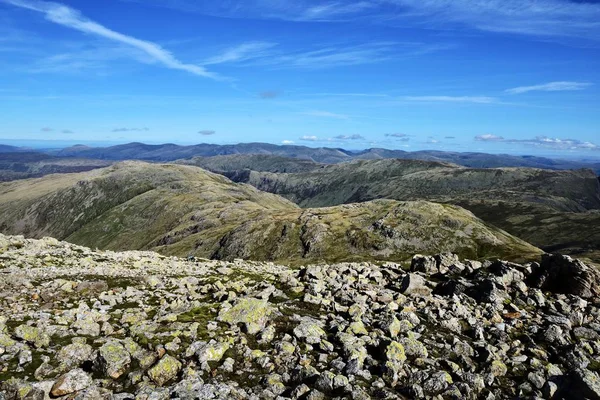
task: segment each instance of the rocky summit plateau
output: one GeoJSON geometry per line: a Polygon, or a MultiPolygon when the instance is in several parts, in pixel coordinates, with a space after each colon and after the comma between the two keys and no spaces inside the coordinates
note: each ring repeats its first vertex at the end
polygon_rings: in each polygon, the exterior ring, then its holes
{"type": "Polygon", "coordinates": [[[593,267],[569,256],[545,254],[536,261],[520,264],[498,260],[478,261],[461,259],[450,252],[431,256],[415,255],[409,265],[394,262],[318,264],[294,268],[269,262],[227,261],[167,256],[147,251],[99,251],[49,238],[37,240],[0,234],[0,399],[9,399],[355,399],[446,399],[575,398],[600,399],[600,273],[593,267]]]}

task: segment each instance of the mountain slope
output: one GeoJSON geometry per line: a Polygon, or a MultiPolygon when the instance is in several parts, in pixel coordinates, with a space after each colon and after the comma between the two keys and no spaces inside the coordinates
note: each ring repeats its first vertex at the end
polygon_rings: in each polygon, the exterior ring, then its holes
{"type": "Polygon", "coordinates": [[[235,181],[249,183],[262,190],[279,194],[304,207],[326,206],[384,198],[399,200],[425,200],[459,205],[474,212],[478,217],[542,248],[554,251],[559,250],[580,255],[582,251],[588,252],[594,260],[600,260],[600,235],[597,231],[598,212],[594,211],[600,209],[600,186],[594,173],[589,170],[553,171],[540,169],[520,168],[475,169],[439,162],[411,160],[377,160],[359,161],[325,166],[313,163],[313,169],[297,173],[277,173],[263,160],[257,163],[254,171],[249,163],[240,163],[237,156],[220,157],[218,161],[208,158],[183,161],[187,163],[200,164],[204,167],[223,174],[235,181]],[[224,159],[229,159],[229,170],[224,159]],[[245,169],[235,169],[242,165],[245,169]]]}
{"type": "Polygon", "coordinates": [[[0,230],[5,233],[22,234],[33,237],[50,236],[80,244],[105,249],[154,249],[164,254],[225,259],[241,258],[259,260],[278,260],[293,263],[315,260],[335,261],[362,260],[403,260],[415,253],[436,253],[449,250],[470,258],[499,257],[518,259],[529,258],[540,253],[538,249],[495,228],[489,227],[461,207],[423,202],[403,202],[384,200],[317,209],[302,209],[284,198],[260,191],[249,185],[236,184],[224,177],[190,166],[150,164],[138,162],[127,162],[80,174],[51,175],[43,178],[0,184],[0,230]]]}

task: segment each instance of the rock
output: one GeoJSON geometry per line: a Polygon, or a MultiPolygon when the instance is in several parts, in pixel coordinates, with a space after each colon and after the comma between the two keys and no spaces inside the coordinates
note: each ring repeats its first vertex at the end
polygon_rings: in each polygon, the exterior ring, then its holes
{"type": "Polygon", "coordinates": [[[220,361],[223,357],[225,353],[231,346],[227,343],[221,342],[217,342],[213,340],[212,341],[204,345],[197,350],[196,354],[200,363],[212,361],[216,362],[220,361]]]}
{"type": "Polygon", "coordinates": [[[439,271],[436,259],[432,256],[414,255],[411,262],[410,272],[422,272],[428,275],[433,275],[438,273],[439,271]]]}
{"type": "Polygon", "coordinates": [[[555,293],[573,294],[585,298],[595,297],[600,295],[600,272],[578,260],[574,260],[569,256],[554,254],[543,254],[540,266],[529,277],[527,281],[528,285],[536,288],[555,293]]]}
{"type": "Polygon", "coordinates": [[[251,298],[245,298],[238,301],[236,305],[229,309],[221,310],[218,317],[219,321],[225,322],[234,325],[241,323],[245,326],[246,330],[249,334],[255,334],[261,331],[266,325],[273,310],[266,300],[262,300],[251,298]]]}
{"type": "Polygon", "coordinates": [[[128,370],[131,360],[129,352],[125,349],[123,345],[117,341],[111,340],[99,348],[98,355],[100,364],[108,376],[114,379],[118,379],[122,375],[128,370]]]}
{"type": "Polygon", "coordinates": [[[49,346],[50,342],[50,337],[46,333],[42,332],[39,328],[27,325],[19,325],[15,330],[15,337],[35,345],[35,347],[39,348],[43,348],[49,346]]]}
{"type": "Polygon", "coordinates": [[[449,385],[453,383],[451,376],[445,371],[440,371],[430,375],[432,376],[423,383],[423,389],[425,393],[433,394],[437,394],[447,389],[449,385]]]}
{"type": "Polygon", "coordinates": [[[93,381],[91,377],[86,372],[81,369],[74,369],[63,375],[58,378],[53,385],[51,390],[51,394],[56,397],[62,396],[83,390],[92,385],[93,381]]]}
{"type": "Polygon", "coordinates": [[[157,364],[148,371],[148,375],[157,385],[162,386],[166,383],[176,378],[178,374],[182,367],[182,363],[175,358],[169,355],[165,355],[157,364]]]}
{"type": "Polygon", "coordinates": [[[408,296],[421,296],[423,297],[428,296],[433,292],[426,284],[426,280],[421,276],[415,273],[407,273],[402,279],[400,284],[400,288],[401,292],[408,296]]]}
{"type": "Polygon", "coordinates": [[[57,357],[58,361],[67,369],[81,366],[84,362],[92,360],[93,348],[89,345],[82,343],[73,343],[64,347],[58,352],[57,357]]]}
{"type": "Polygon", "coordinates": [[[409,333],[409,334],[406,338],[402,338],[399,342],[403,345],[406,355],[412,358],[425,358],[429,355],[426,347],[423,343],[416,339],[416,338],[413,334],[409,333]]]}
{"type": "Polygon", "coordinates": [[[588,370],[580,368],[573,371],[573,378],[575,394],[591,400],[600,400],[600,376],[596,373],[588,370]]]}
{"type": "Polygon", "coordinates": [[[492,279],[487,278],[476,282],[473,286],[466,291],[466,294],[474,299],[479,302],[496,304],[497,305],[501,304],[508,296],[507,292],[501,287],[492,279]]]}
{"type": "Polygon", "coordinates": [[[323,330],[321,322],[311,318],[304,318],[299,325],[294,328],[293,332],[296,337],[300,339],[304,339],[307,343],[311,344],[315,344],[320,343],[321,339],[326,336],[326,332],[323,330]]]}
{"type": "MultiPolygon", "coordinates": [[[[440,274],[444,274],[448,273],[450,269],[456,265],[460,265],[459,257],[455,254],[449,253],[442,253],[434,256],[436,263],[437,268],[440,274]]],[[[462,269],[462,266],[458,268],[458,269],[462,269]]]]}
{"type": "Polygon", "coordinates": [[[508,370],[506,366],[502,361],[498,360],[493,360],[490,367],[490,372],[496,377],[500,377],[505,376],[508,370]]]}

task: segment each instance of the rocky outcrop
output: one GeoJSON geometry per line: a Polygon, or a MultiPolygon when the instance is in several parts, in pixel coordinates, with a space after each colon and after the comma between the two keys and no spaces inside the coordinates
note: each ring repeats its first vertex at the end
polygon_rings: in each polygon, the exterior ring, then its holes
{"type": "Polygon", "coordinates": [[[418,255],[411,266],[389,262],[381,265],[366,263],[317,264],[297,269],[270,263],[241,261],[227,262],[166,257],[150,252],[100,252],[50,239],[37,240],[0,236],[0,398],[11,399],[291,399],[427,399],[600,398],[598,363],[600,356],[600,301],[597,295],[597,273],[590,264],[556,255],[546,256],[539,263],[517,264],[499,260],[476,262],[445,253],[426,259],[426,267],[414,267],[425,259],[418,255]],[[83,329],[88,324],[98,324],[98,329],[83,329]]]}
{"type": "Polygon", "coordinates": [[[586,298],[595,297],[600,296],[600,271],[568,256],[557,254],[546,254],[542,256],[541,264],[535,267],[534,271],[528,280],[529,285],[544,290],[558,293],[571,294],[586,298]]]}

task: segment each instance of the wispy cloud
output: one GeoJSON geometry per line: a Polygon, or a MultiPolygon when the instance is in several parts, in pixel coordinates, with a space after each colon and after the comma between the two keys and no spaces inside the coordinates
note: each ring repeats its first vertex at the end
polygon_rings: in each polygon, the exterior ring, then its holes
{"type": "Polygon", "coordinates": [[[0,0],[0,2],[7,3],[16,6],[42,13],[46,19],[54,23],[88,34],[96,36],[126,45],[137,50],[142,51],[155,61],[170,69],[180,70],[188,72],[198,76],[215,79],[223,79],[218,75],[208,71],[205,67],[198,65],[184,63],[176,58],[172,53],[155,43],[143,40],[117,32],[85,17],[78,11],[63,4],[38,0],[0,0]]]}
{"type": "Polygon", "coordinates": [[[409,137],[407,136],[409,135],[402,133],[394,133],[390,134],[385,134],[386,137],[403,138],[409,137]]]}
{"type": "Polygon", "coordinates": [[[279,0],[234,0],[221,2],[217,1],[177,0],[123,0],[125,1],[156,5],[209,15],[232,18],[275,19],[294,21],[329,21],[346,20],[369,10],[378,8],[374,1],[350,1],[346,0],[336,1],[326,0],[322,1],[308,0],[285,1],[279,0]]]}
{"type": "Polygon", "coordinates": [[[231,18],[276,19],[292,21],[339,21],[358,20],[374,23],[400,24],[404,27],[409,26],[431,29],[466,28],[484,31],[499,32],[546,37],[571,37],[600,40],[600,5],[597,1],[571,0],[380,0],[374,1],[296,0],[292,2],[279,0],[231,0],[226,2],[187,0],[122,0],[167,7],[178,8],[186,11],[231,18]]]}
{"type": "Polygon", "coordinates": [[[305,135],[301,137],[300,136],[299,140],[304,141],[317,141],[320,139],[316,136],[312,135],[305,135]]]}
{"type": "Polygon", "coordinates": [[[397,4],[399,11],[397,16],[408,20],[425,21],[433,28],[450,24],[463,25],[480,30],[488,31],[540,36],[557,36],[578,37],[596,40],[600,40],[600,4],[594,1],[548,0],[388,0],[389,3],[397,4]]]}
{"type": "Polygon", "coordinates": [[[198,131],[198,134],[205,136],[210,136],[216,134],[216,131],[214,130],[202,130],[198,131]]]}
{"type": "Polygon", "coordinates": [[[65,129],[66,130],[62,130],[61,133],[64,134],[71,134],[75,133],[71,130],[65,129]]]}
{"type": "Polygon", "coordinates": [[[283,140],[281,143],[284,145],[291,145],[295,143],[294,141],[290,140],[283,140]]]}
{"type": "Polygon", "coordinates": [[[49,127],[45,127],[40,129],[42,130],[40,131],[45,132],[52,132],[55,130],[49,127]]]}
{"type": "Polygon", "coordinates": [[[591,142],[568,138],[566,139],[547,137],[549,136],[537,136],[531,139],[505,139],[504,137],[491,134],[475,136],[476,141],[499,142],[529,146],[555,149],[556,150],[600,150],[600,146],[591,142]]]}
{"type": "Polygon", "coordinates": [[[333,46],[321,48],[314,50],[293,52],[289,53],[282,53],[265,58],[256,61],[257,64],[285,67],[290,67],[312,69],[319,69],[344,66],[371,64],[388,60],[396,56],[397,52],[394,47],[394,43],[386,42],[378,42],[376,43],[366,43],[357,45],[345,46],[333,46]]]}
{"type": "Polygon", "coordinates": [[[556,81],[543,84],[534,85],[530,86],[524,86],[507,89],[506,92],[510,94],[520,94],[535,91],[553,92],[560,91],[576,91],[585,89],[591,86],[592,84],[587,82],[565,81],[556,81]]]}
{"type": "Polygon", "coordinates": [[[270,54],[268,50],[276,46],[276,43],[264,42],[251,42],[247,43],[244,43],[226,50],[220,54],[212,57],[201,63],[204,65],[210,65],[244,61],[252,59],[264,57],[270,54]]]}
{"type": "Polygon", "coordinates": [[[439,102],[444,103],[468,103],[485,104],[489,104],[496,103],[497,99],[493,97],[481,96],[444,96],[404,96],[399,98],[402,100],[412,102],[428,102],[437,103],[439,102]]]}
{"type": "Polygon", "coordinates": [[[335,113],[331,112],[318,110],[316,110],[312,111],[302,112],[301,114],[309,116],[328,118],[339,119],[347,119],[351,118],[348,115],[335,113]]]}
{"type": "Polygon", "coordinates": [[[116,128],[111,131],[114,132],[145,132],[150,130],[150,129],[146,127],[140,128],[129,128],[124,127],[120,128],[116,128]]]}
{"type": "Polygon", "coordinates": [[[504,137],[495,135],[493,134],[484,134],[476,136],[475,135],[475,140],[478,141],[486,141],[490,142],[497,141],[503,141],[504,139],[504,137]]]}
{"type": "Polygon", "coordinates": [[[348,140],[365,140],[365,138],[359,134],[353,134],[351,135],[339,135],[334,137],[334,139],[345,141],[348,140]]]}

